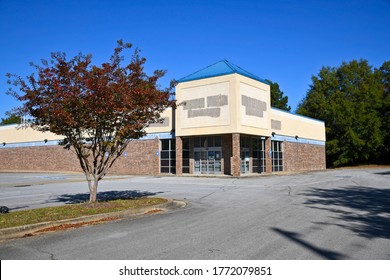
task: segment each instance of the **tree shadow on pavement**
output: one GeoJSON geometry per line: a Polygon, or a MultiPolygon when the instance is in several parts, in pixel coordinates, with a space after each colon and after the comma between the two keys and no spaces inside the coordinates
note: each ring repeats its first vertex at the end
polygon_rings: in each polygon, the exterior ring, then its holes
{"type": "Polygon", "coordinates": [[[324,249],[321,248],[313,245],[306,241],[302,239],[300,234],[298,233],[287,231],[277,228],[272,228],[272,230],[286,238],[294,242],[307,249],[325,259],[334,260],[340,259],[344,259],[347,257],[337,252],[332,251],[324,249]]]}
{"type": "Polygon", "coordinates": [[[385,175],[383,176],[390,175],[390,171],[386,171],[382,172],[378,172],[374,174],[381,175],[385,175]]]}
{"type": "Polygon", "coordinates": [[[10,206],[9,211],[11,211],[23,209],[30,207],[26,205],[25,206],[11,207],[10,206]]]}
{"type": "MultiPolygon", "coordinates": [[[[97,197],[97,201],[104,201],[122,199],[132,199],[156,195],[164,192],[153,192],[133,190],[127,190],[123,191],[112,191],[98,192],[97,197]]],[[[72,204],[81,203],[89,201],[90,193],[80,193],[78,194],[64,194],[52,199],[52,202],[61,202],[67,204],[72,204]]]]}
{"type": "Polygon", "coordinates": [[[360,236],[367,238],[381,238],[390,239],[390,189],[386,189],[351,185],[341,188],[328,189],[324,188],[314,188],[302,194],[308,198],[305,204],[312,208],[315,208],[330,212],[336,215],[335,218],[341,221],[334,224],[352,231],[360,236]]]}

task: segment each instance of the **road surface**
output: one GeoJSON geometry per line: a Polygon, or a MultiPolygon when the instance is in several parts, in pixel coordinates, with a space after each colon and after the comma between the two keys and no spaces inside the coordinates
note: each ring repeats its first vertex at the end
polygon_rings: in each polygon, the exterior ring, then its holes
{"type": "MultiPolygon", "coordinates": [[[[101,182],[99,189],[101,197],[134,196],[150,195],[185,200],[189,203],[188,207],[168,213],[153,215],[137,219],[129,219],[38,236],[8,241],[0,244],[0,259],[180,259],[287,259],[390,259],[390,168],[362,168],[314,172],[288,175],[234,178],[157,177],[125,176],[111,177],[101,182]]],[[[77,202],[87,198],[87,186],[80,174],[22,174],[0,173],[0,203],[16,211],[24,209],[77,202]]]]}

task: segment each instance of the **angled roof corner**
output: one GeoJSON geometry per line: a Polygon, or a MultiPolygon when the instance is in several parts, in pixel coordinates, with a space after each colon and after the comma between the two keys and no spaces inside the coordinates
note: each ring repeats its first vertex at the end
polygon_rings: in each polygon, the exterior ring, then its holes
{"type": "Polygon", "coordinates": [[[239,74],[266,84],[270,84],[266,80],[259,77],[241,68],[226,60],[221,60],[209,66],[191,74],[182,78],[178,80],[179,83],[184,82],[202,79],[220,76],[232,74],[239,74]]]}

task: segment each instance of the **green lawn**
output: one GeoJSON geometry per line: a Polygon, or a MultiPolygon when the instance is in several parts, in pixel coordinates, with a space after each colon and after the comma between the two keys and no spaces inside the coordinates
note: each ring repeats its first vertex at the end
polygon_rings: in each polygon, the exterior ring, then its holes
{"type": "Polygon", "coordinates": [[[152,198],[144,197],[146,198],[116,200],[92,203],[84,203],[60,206],[26,210],[16,211],[0,215],[0,229],[37,223],[55,221],[85,216],[126,210],[139,208],[161,204],[168,200],[161,198],[152,198]]]}

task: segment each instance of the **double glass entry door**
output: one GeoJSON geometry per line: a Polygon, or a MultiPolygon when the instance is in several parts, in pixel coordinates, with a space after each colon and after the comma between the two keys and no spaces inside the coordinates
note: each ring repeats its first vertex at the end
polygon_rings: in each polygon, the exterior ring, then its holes
{"type": "Polygon", "coordinates": [[[194,154],[194,173],[211,174],[215,174],[215,173],[219,174],[222,172],[221,155],[221,149],[215,148],[208,148],[207,150],[205,149],[195,149],[194,154]]]}
{"type": "MultiPolygon", "coordinates": [[[[194,153],[194,173],[209,174],[222,174],[222,164],[221,160],[222,156],[221,149],[219,148],[195,148],[194,153]]],[[[250,173],[250,153],[249,149],[245,148],[241,148],[240,155],[240,169],[242,174],[246,174],[250,173]]]]}

